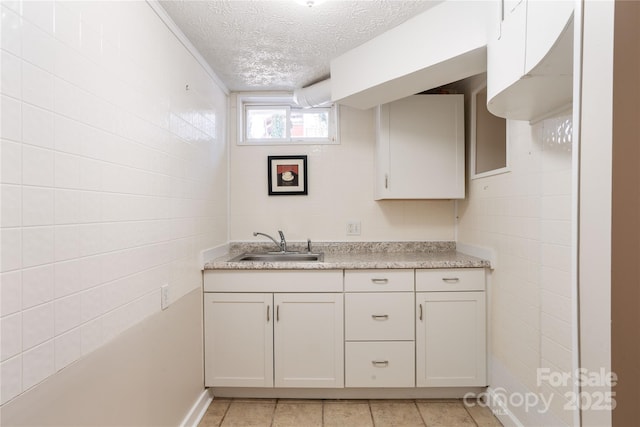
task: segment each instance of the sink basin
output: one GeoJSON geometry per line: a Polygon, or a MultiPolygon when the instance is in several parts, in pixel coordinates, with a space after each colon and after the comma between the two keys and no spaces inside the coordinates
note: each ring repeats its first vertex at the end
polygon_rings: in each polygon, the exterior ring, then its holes
{"type": "Polygon", "coordinates": [[[322,262],[324,258],[324,253],[296,253],[288,252],[286,253],[245,253],[237,256],[229,260],[229,262],[322,262]]]}

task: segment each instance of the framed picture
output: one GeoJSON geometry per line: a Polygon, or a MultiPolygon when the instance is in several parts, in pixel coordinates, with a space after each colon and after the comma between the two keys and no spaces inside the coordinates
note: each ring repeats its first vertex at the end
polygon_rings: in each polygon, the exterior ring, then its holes
{"type": "Polygon", "coordinates": [[[299,156],[268,156],[268,195],[307,195],[308,190],[307,183],[307,155],[301,155],[299,156]]]}

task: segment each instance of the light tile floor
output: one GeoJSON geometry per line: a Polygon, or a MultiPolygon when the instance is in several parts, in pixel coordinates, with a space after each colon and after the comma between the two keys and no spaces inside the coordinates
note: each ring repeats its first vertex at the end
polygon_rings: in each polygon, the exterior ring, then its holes
{"type": "Polygon", "coordinates": [[[198,427],[338,427],[414,427],[499,427],[503,426],[487,408],[479,405],[466,407],[461,400],[452,399],[448,400],[304,400],[282,399],[232,399],[218,398],[212,402],[198,427]]]}

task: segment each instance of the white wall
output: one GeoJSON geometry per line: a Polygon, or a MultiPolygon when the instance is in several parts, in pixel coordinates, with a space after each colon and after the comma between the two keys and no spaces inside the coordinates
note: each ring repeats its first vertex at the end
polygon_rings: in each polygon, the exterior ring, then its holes
{"type": "Polygon", "coordinates": [[[175,37],[146,2],[42,2],[2,2],[2,60],[1,279],[1,401],[5,403],[108,342],[147,317],[160,311],[160,286],[169,283],[172,303],[201,285],[198,251],[227,242],[226,96],[213,79],[175,37]]]}
{"type": "Polygon", "coordinates": [[[104,345],[10,401],[1,407],[0,424],[4,426],[39,426],[178,426],[188,419],[187,413],[197,415],[197,411],[190,411],[196,401],[207,398],[209,394],[203,391],[202,290],[197,288],[175,302],[168,310],[155,313],[125,331],[115,339],[104,345]]]}
{"type": "Polygon", "coordinates": [[[506,388],[506,397],[531,393],[551,397],[551,411],[537,414],[538,407],[526,411],[524,407],[516,404],[508,407],[524,425],[573,425],[573,412],[562,409],[566,401],[563,393],[571,390],[571,382],[565,387],[552,387],[544,380],[540,385],[537,376],[537,368],[548,368],[551,372],[572,373],[572,288],[571,284],[572,182],[572,113],[567,113],[530,126],[528,122],[508,121],[507,130],[511,172],[470,181],[468,198],[459,204],[459,242],[491,248],[496,252],[497,265],[491,276],[491,336],[492,376],[490,383],[494,389],[506,388]]]}
{"type": "Polygon", "coordinates": [[[360,110],[347,107],[340,107],[340,145],[264,146],[236,146],[236,119],[235,96],[231,96],[230,116],[230,241],[255,240],[251,232],[258,231],[274,234],[281,228],[290,241],[305,241],[308,237],[315,241],[386,241],[454,240],[454,205],[452,201],[373,201],[375,135],[374,109],[360,110]],[[307,196],[267,196],[267,156],[272,155],[293,155],[297,154],[308,155],[309,188],[307,196]],[[346,236],[346,223],[350,220],[361,220],[362,235],[358,236],[346,236]]]}

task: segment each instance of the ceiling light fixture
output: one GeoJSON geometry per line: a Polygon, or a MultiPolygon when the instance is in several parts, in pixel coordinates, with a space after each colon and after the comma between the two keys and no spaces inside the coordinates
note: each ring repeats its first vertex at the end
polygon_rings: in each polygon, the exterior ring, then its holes
{"type": "Polygon", "coordinates": [[[310,8],[317,6],[324,2],[326,0],[295,0],[296,2],[297,3],[310,8]]]}

